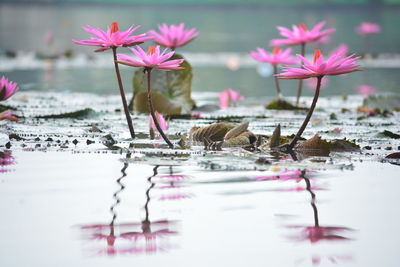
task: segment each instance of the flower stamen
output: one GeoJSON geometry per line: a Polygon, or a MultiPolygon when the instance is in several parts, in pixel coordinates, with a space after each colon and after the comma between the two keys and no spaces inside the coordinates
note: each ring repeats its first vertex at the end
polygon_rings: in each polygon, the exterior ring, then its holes
{"type": "Polygon", "coordinates": [[[110,29],[111,34],[118,32],[119,32],[119,29],[118,22],[112,22],[110,29]]]}

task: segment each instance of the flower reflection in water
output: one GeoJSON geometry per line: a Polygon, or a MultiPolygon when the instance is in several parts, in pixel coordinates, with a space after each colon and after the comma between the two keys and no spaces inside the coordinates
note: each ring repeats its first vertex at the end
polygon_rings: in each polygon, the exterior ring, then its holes
{"type": "Polygon", "coordinates": [[[0,151],[0,173],[3,173],[11,171],[7,168],[10,164],[11,165],[15,164],[15,160],[13,156],[12,157],[12,152],[8,150],[4,150],[6,151],[0,151]]]}
{"type": "MultiPolygon", "coordinates": [[[[310,204],[312,208],[314,217],[314,225],[290,225],[285,227],[292,229],[301,230],[294,235],[288,237],[290,240],[298,242],[310,242],[311,244],[315,244],[324,241],[328,242],[337,241],[337,242],[354,240],[346,235],[350,234],[354,230],[350,228],[346,227],[338,226],[321,226],[319,222],[319,218],[318,211],[316,204],[316,195],[314,192],[315,189],[312,187],[310,178],[306,178],[307,171],[303,170],[299,176],[305,182],[306,186],[305,190],[309,192],[311,196],[310,204]]],[[[336,264],[340,261],[348,261],[352,260],[352,256],[348,255],[331,255],[327,256],[316,255],[312,255],[312,265],[320,265],[320,264],[326,256],[326,261],[329,261],[336,264]]]]}
{"type": "MultiPolygon", "coordinates": [[[[155,183],[151,179],[157,175],[159,166],[153,167],[153,175],[148,178],[150,185],[146,192],[146,202],[144,207],[145,213],[145,219],[139,222],[116,224],[117,215],[115,209],[121,201],[119,195],[125,188],[122,180],[126,175],[126,171],[128,164],[126,161],[121,171],[123,175],[116,180],[120,188],[114,193],[113,197],[115,201],[111,207],[112,219],[109,224],[104,224],[84,225],[80,227],[84,235],[84,238],[90,240],[105,240],[107,244],[106,248],[96,250],[97,254],[111,256],[121,254],[155,253],[161,251],[166,251],[171,247],[168,243],[167,237],[179,234],[170,228],[176,228],[177,221],[161,220],[151,222],[149,207],[150,199],[150,191],[155,187],[155,183]]],[[[131,155],[127,153],[127,159],[131,155]]]]}
{"type": "Polygon", "coordinates": [[[169,174],[167,175],[159,175],[153,178],[157,178],[157,183],[165,184],[161,186],[157,186],[157,189],[171,189],[167,191],[169,192],[173,190],[174,190],[173,193],[164,194],[157,199],[160,200],[179,200],[188,199],[192,197],[191,195],[181,192],[182,185],[179,185],[183,182],[186,181],[191,178],[190,176],[182,174],[178,174],[173,172],[173,166],[171,165],[167,167],[169,167],[169,174]]]}

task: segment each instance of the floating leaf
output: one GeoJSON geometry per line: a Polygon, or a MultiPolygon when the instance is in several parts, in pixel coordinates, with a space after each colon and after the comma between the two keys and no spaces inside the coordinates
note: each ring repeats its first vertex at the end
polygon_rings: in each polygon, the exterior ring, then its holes
{"type": "Polygon", "coordinates": [[[308,110],[307,108],[299,107],[295,106],[288,102],[284,100],[280,99],[275,99],[277,100],[274,100],[266,106],[266,109],[277,110],[308,110]]]}
{"type": "Polygon", "coordinates": [[[241,134],[246,131],[249,125],[249,122],[245,122],[241,124],[237,126],[236,126],[227,132],[224,137],[224,140],[227,140],[240,135],[241,134]]]}
{"type": "Polygon", "coordinates": [[[72,118],[81,119],[89,117],[95,115],[96,112],[92,109],[91,108],[88,108],[84,109],[72,112],[57,114],[48,115],[36,116],[35,118],[49,119],[53,119],[72,118]]]}
{"type": "Polygon", "coordinates": [[[400,135],[387,130],[384,130],[384,131],[380,133],[382,135],[386,137],[389,137],[395,139],[399,139],[400,137],[400,135]]]}
{"type": "Polygon", "coordinates": [[[321,138],[321,136],[317,135],[315,135],[315,136],[305,141],[298,144],[295,149],[297,150],[295,151],[309,151],[318,150],[323,151],[329,154],[329,153],[331,149],[331,144],[327,141],[321,138]]]}
{"type": "Polygon", "coordinates": [[[191,137],[193,141],[199,141],[203,142],[204,140],[208,138],[212,141],[222,141],[227,132],[235,127],[234,125],[229,124],[221,122],[222,123],[218,123],[212,124],[208,126],[200,128],[196,127],[197,128],[192,128],[189,134],[191,137]]]}
{"type": "Polygon", "coordinates": [[[277,147],[280,145],[281,135],[281,127],[279,123],[278,125],[273,132],[272,136],[271,137],[269,142],[269,146],[272,148],[277,147]]]}
{"type": "MultiPolygon", "coordinates": [[[[186,60],[180,65],[185,69],[181,70],[166,71],[154,70],[152,72],[152,91],[160,94],[176,106],[180,107],[182,113],[189,113],[195,105],[195,101],[191,98],[192,72],[192,67],[186,60]]],[[[137,104],[136,98],[142,93],[147,91],[147,74],[145,73],[143,68],[139,68],[134,74],[133,81],[134,97],[131,102],[131,108],[133,106],[134,110],[142,112],[137,104]]],[[[171,59],[173,60],[178,59],[183,59],[182,55],[175,54],[171,59]]]]}

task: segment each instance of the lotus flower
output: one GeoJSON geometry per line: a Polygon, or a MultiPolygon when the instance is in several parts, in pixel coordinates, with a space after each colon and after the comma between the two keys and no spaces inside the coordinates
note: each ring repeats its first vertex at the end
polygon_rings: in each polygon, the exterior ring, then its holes
{"type": "Polygon", "coordinates": [[[232,103],[234,103],[245,100],[244,99],[244,97],[240,95],[240,93],[230,88],[227,89],[223,91],[219,94],[220,108],[225,108],[229,107],[232,103]]]}
{"type": "Polygon", "coordinates": [[[110,26],[107,27],[107,31],[105,31],[88,26],[83,28],[86,31],[90,33],[95,36],[88,40],[84,40],[76,41],[78,40],[73,40],[74,43],[82,45],[95,46],[101,47],[94,52],[104,51],[112,48],[121,47],[127,47],[137,45],[149,40],[154,38],[145,34],[143,34],[132,36],[133,32],[137,30],[139,26],[134,27],[132,26],[126,31],[120,31],[119,27],[117,22],[113,22],[110,26]]]}
{"type": "Polygon", "coordinates": [[[123,54],[118,54],[118,63],[134,67],[144,67],[144,71],[147,72],[147,76],[148,88],[147,92],[148,94],[148,103],[150,110],[151,115],[158,131],[164,140],[170,148],[173,148],[173,144],[169,141],[168,137],[164,134],[163,130],[159,124],[155,114],[154,108],[152,103],[151,90],[151,73],[153,69],[158,69],[167,71],[171,70],[175,70],[184,69],[179,65],[185,60],[183,59],[168,60],[174,55],[174,51],[166,53],[167,49],[160,53],[160,46],[153,47],[155,46],[150,46],[147,53],[137,45],[137,51],[135,48],[131,48],[132,52],[138,57],[138,60],[123,54]]]}
{"type": "Polygon", "coordinates": [[[261,48],[257,48],[257,51],[253,51],[249,54],[257,61],[269,63],[273,65],[283,64],[284,65],[290,65],[297,64],[297,60],[293,59],[291,55],[290,56],[292,49],[288,48],[282,51],[279,47],[275,47],[272,53],[269,53],[265,51],[265,50],[261,48]]]}
{"type": "Polygon", "coordinates": [[[317,79],[317,83],[314,97],[311,106],[303,123],[295,136],[289,144],[285,144],[280,147],[283,152],[291,152],[304,131],[311,117],[316,105],[318,99],[322,81],[322,78],[327,75],[339,75],[359,71],[358,67],[360,66],[355,63],[359,57],[350,56],[344,57],[340,54],[334,54],[325,61],[320,50],[315,50],[313,62],[309,61],[301,55],[297,55],[300,60],[304,63],[301,68],[289,68],[291,67],[284,68],[284,72],[277,75],[278,78],[283,79],[306,79],[316,77],[317,79]]]}
{"type": "Polygon", "coordinates": [[[0,101],[2,101],[6,100],[16,93],[19,89],[19,88],[15,82],[10,81],[5,77],[3,76],[0,80],[0,101]]]}
{"type": "Polygon", "coordinates": [[[364,35],[379,34],[381,31],[380,25],[369,22],[362,22],[361,25],[356,28],[356,32],[360,35],[364,35]]]}
{"type": "Polygon", "coordinates": [[[366,85],[366,84],[364,85],[359,85],[357,88],[358,95],[359,94],[365,96],[376,94],[377,91],[376,88],[370,85],[366,85]]]}
{"type": "Polygon", "coordinates": [[[20,120],[15,116],[13,116],[13,112],[9,110],[7,110],[5,111],[0,113],[0,120],[5,120],[16,121],[20,120]]]}
{"type": "Polygon", "coordinates": [[[332,56],[336,54],[336,55],[340,55],[342,57],[347,56],[349,51],[349,49],[347,45],[346,44],[342,44],[340,45],[333,49],[333,50],[330,54],[330,56],[332,56]]]}
{"type": "Polygon", "coordinates": [[[322,21],[315,26],[310,30],[303,24],[298,25],[300,26],[294,25],[292,26],[292,30],[281,26],[276,27],[280,32],[281,36],[287,39],[274,39],[270,41],[270,45],[273,46],[297,45],[317,41],[326,36],[327,36],[337,30],[333,28],[320,31],[325,26],[326,22],[322,21]]]}
{"type": "Polygon", "coordinates": [[[361,66],[354,63],[361,57],[354,57],[354,55],[344,57],[340,54],[335,54],[330,57],[325,61],[325,60],[320,50],[315,50],[314,54],[314,58],[313,62],[308,61],[306,58],[298,54],[297,53],[297,57],[303,62],[302,67],[304,68],[294,68],[290,67],[284,68],[284,72],[277,75],[278,78],[283,79],[307,79],[313,77],[322,77],[326,75],[337,75],[360,71],[357,67],[361,66]]]}
{"type": "Polygon", "coordinates": [[[169,26],[165,24],[158,26],[160,34],[153,30],[149,31],[149,35],[153,37],[155,42],[159,45],[170,48],[174,51],[177,47],[181,47],[192,41],[194,39],[199,35],[195,28],[188,30],[184,30],[185,26],[183,22],[179,26],[173,25],[169,26]]]}
{"type": "Polygon", "coordinates": [[[150,47],[147,53],[141,48],[137,45],[137,49],[131,47],[131,51],[140,59],[140,61],[128,56],[124,54],[118,54],[118,63],[134,67],[144,67],[148,69],[153,69],[153,68],[167,71],[173,70],[184,69],[180,65],[185,59],[168,60],[174,55],[174,51],[166,53],[167,49],[160,53],[160,47],[158,46],[154,47],[150,47]]]}

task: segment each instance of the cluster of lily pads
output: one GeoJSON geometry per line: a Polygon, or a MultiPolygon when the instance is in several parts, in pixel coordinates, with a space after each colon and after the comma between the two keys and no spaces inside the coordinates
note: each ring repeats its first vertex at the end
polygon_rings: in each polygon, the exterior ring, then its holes
{"type": "MultiPolygon", "coordinates": [[[[153,136],[156,129],[170,148],[175,147],[164,132],[168,128],[168,124],[162,114],[164,110],[153,103],[153,99],[159,96],[152,91],[152,74],[157,70],[165,71],[165,77],[168,88],[171,81],[170,71],[183,71],[190,66],[182,56],[175,54],[176,49],[189,43],[199,35],[195,28],[186,29],[184,24],[169,26],[165,24],[159,26],[159,32],[152,30],[146,33],[134,35],[139,26],[129,28],[125,31],[120,31],[118,23],[114,21],[105,31],[89,26],[82,28],[94,36],[87,40],[73,40],[75,44],[99,47],[94,52],[112,51],[114,65],[122,102],[131,138],[136,138],[128,103],[126,97],[119,67],[120,64],[140,69],[136,73],[147,85],[146,99],[136,97],[137,105],[146,106],[146,110],[150,113],[150,135],[153,136]],[[118,53],[116,49],[125,47],[130,49],[134,56],[118,53]],[[146,52],[138,45],[151,41],[155,42],[156,46],[149,46],[146,52]]],[[[250,53],[255,60],[271,64],[274,71],[275,84],[279,104],[284,103],[279,80],[284,79],[298,79],[296,107],[298,106],[301,95],[303,80],[310,79],[315,87],[314,98],[303,123],[292,139],[277,148],[283,152],[289,152],[293,150],[305,129],[315,109],[325,76],[346,74],[360,70],[357,61],[360,57],[353,55],[347,55],[347,46],[340,46],[329,55],[325,55],[318,49],[313,52],[313,58],[310,60],[305,57],[306,45],[310,43],[322,42],[337,29],[323,29],[326,23],[322,21],[309,30],[304,24],[293,25],[291,29],[278,26],[279,33],[284,38],[271,40],[269,44],[273,47],[272,52],[268,52],[264,49],[259,47],[250,53]],[[292,48],[283,49],[282,46],[297,46],[301,46],[301,51],[296,60],[291,54],[292,48]],[[292,67],[288,65],[298,65],[298,67],[292,67]],[[283,68],[279,69],[280,64],[283,68]]],[[[247,131],[248,122],[235,127],[227,126],[222,124],[212,125],[213,129],[223,134],[223,141],[228,141],[231,137],[241,135],[255,142],[257,138],[247,131]]],[[[16,84],[3,77],[0,81],[0,101],[5,100],[19,90],[16,84]]],[[[229,106],[229,102],[237,102],[244,98],[237,92],[229,88],[219,95],[221,108],[229,106]]],[[[356,31],[365,37],[367,44],[369,35],[380,33],[379,25],[365,22],[356,31]]],[[[217,146],[211,136],[203,136],[208,130],[193,128],[190,135],[213,146],[217,146]]],[[[0,115],[12,120],[17,120],[9,110],[0,115]]],[[[174,98],[174,92],[170,92],[170,97],[174,98]]]]}

